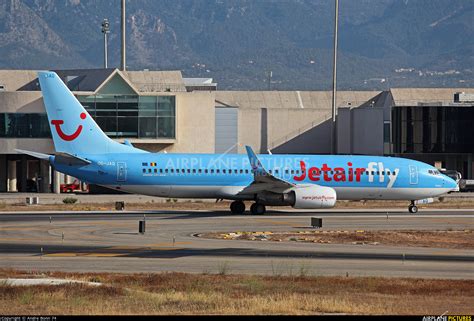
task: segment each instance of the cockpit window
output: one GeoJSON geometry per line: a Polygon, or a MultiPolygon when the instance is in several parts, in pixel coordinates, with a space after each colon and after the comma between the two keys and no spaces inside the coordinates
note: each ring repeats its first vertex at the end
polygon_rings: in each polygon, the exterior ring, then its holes
{"type": "Polygon", "coordinates": [[[441,175],[441,173],[437,170],[428,170],[428,173],[432,175],[441,175]]]}

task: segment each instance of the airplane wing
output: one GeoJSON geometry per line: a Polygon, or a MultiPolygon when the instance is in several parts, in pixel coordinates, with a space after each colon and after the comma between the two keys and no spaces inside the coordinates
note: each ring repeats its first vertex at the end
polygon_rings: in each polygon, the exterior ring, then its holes
{"type": "Polygon", "coordinates": [[[250,146],[245,146],[249,159],[251,167],[252,172],[254,175],[254,181],[249,185],[240,191],[237,195],[245,195],[258,193],[266,191],[278,193],[282,193],[296,186],[295,184],[286,181],[280,178],[276,177],[267,171],[265,169],[256,155],[250,146]]]}

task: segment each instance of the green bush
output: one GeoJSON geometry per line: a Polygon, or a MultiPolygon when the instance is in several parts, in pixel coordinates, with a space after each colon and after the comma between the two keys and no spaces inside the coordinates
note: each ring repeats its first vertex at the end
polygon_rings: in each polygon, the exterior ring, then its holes
{"type": "Polygon", "coordinates": [[[77,199],[76,198],[68,197],[64,199],[63,198],[63,203],[66,204],[73,204],[77,202],[77,199]]]}

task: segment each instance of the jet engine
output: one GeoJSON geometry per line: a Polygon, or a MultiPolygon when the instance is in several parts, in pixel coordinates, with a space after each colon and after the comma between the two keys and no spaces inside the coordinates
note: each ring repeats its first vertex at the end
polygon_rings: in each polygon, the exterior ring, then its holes
{"type": "Polygon", "coordinates": [[[309,186],[298,186],[286,193],[276,193],[268,192],[257,194],[256,201],[264,205],[275,206],[291,206],[297,209],[310,209],[329,208],[334,207],[337,198],[335,190],[333,188],[316,185],[309,186]]]}
{"type": "Polygon", "coordinates": [[[290,193],[294,193],[294,203],[290,205],[294,208],[299,209],[311,209],[326,208],[330,208],[334,207],[337,199],[336,192],[333,188],[320,186],[309,186],[307,187],[297,187],[290,193]]]}

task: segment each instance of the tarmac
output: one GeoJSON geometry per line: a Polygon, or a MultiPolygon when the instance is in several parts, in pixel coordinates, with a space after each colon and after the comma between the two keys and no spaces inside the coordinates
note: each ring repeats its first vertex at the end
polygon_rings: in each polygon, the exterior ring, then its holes
{"type": "MultiPolygon", "coordinates": [[[[92,203],[97,204],[112,203],[116,201],[124,201],[127,203],[165,203],[172,199],[168,198],[164,198],[135,194],[99,194],[77,193],[63,193],[59,194],[49,193],[0,193],[0,204],[15,204],[19,203],[24,204],[26,197],[39,197],[40,204],[63,204],[62,200],[67,197],[72,197],[77,199],[77,203],[92,203]]],[[[450,193],[441,196],[448,199],[470,199],[474,198],[474,193],[470,192],[464,192],[462,193],[450,193]]],[[[216,199],[200,199],[199,202],[207,202],[214,203],[216,199]]],[[[177,202],[184,202],[195,201],[194,199],[176,199],[177,202]]],[[[407,202],[408,207],[409,202],[407,202]]]]}
{"type": "Polygon", "coordinates": [[[287,209],[279,211],[270,211],[265,216],[231,215],[226,211],[177,211],[71,212],[0,212],[0,268],[11,268],[29,271],[42,271],[143,273],[170,271],[198,273],[224,273],[278,275],[333,275],[437,278],[456,279],[474,279],[474,249],[450,249],[404,246],[337,244],[210,239],[199,237],[201,233],[244,231],[304,231],[310,229],[310,217],[315,216],[323,218],[323,231],[350,230],[472,230],[474,226],[474,209],[459,209],[421,210],[416,215],[405,213],[407,209],[398,209],[302,211],[287,209]],[[143,235],[138,232],[139,220],[146,220],[146,231],[143,235]]]}

